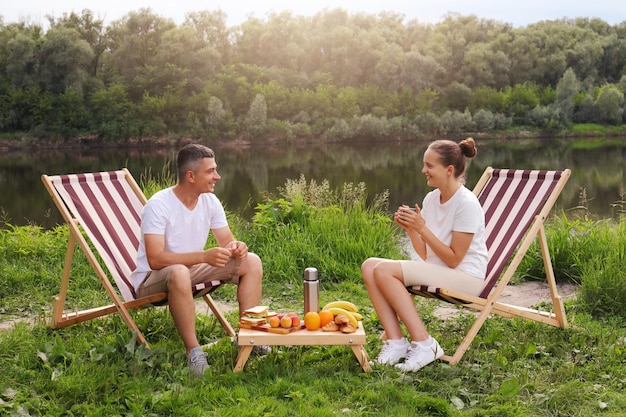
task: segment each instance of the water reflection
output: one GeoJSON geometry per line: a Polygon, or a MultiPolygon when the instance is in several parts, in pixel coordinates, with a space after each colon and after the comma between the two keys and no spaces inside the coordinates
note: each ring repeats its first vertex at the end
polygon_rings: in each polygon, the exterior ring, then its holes
{"type": "MultiPolygon", "coordinates": [[[[420,201],[429,190],[421,170],[423,153],[427,142],[365,143],[341,144],[227,147],[213,146],[222,178],[215,191],[229,209],[249,217],[265,192],[277,194],[287,179],[297,179],[303,174],[307,180],[323,181],[327,179],[332,187],[338,187],[347,182],[357,183],[364,182],[371,196],[389,189],[391,210],[403,203],[410,204],[420,201]]],[[[559,141],[523,140],[505,143],[494,140],[478,140],[479,155],[469,163],[467,183],[471,188],[487,166],[512,168],[557,169],[571,168],[573,173],[557,204],[560,208],[569,209],[580,205],[581,190],[585,190],[588,198],[587,205],[591,213],[604,217],[616,215],[612,204],[620,199],[620,192],[626,188],[625,162],[626,146],[622,140],[612,144],[608,141],[559,141]]],[[[11,224],[20,225],[32,223],[48,227],[63,222],[40,181],[41,173],[52,174],[118,169],[127,166],[138,181],[149,170],[159,174],[164,165],[174,157],[176,149],[158,149],[104,150],[100,149],[65,152],[41,151],[0,156],[0,211],[11,224]]]]}

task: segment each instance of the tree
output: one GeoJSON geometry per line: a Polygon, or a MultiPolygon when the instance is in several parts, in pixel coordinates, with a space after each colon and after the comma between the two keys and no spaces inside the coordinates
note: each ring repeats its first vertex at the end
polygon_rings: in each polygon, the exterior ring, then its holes
{"type": "Polygon", "coordinates": [[[196,44],[202,46],[202,48],[210,48],[218,53],[219,61],[222,65],[227,65],[232,63],[232,44],[230,40],[233,32],[226,25],[227,14],[220,10],[214,11],[203,11],[187,13],[183,26],[189,26],[193,28],[196,40],[196,44]]]}
{"type": "Polygon", "coordinates": [[[416,114],[421,114],[430,113],[437,110],[438,102],[440,97],[439,93],[435,91],[430,89],[426,89],[418,93],[415,98],[415,104],[416,114]]]}
{"type": "Polygon", "coordinates": [[[19,33],[7,43],[7,55],[5,68],[7,80],[12,87],[17,88],[27,88],[38,82],[38,77],[36,73],[37,63],[36,49],[37,43],[35,40],[23,33],[19,33]]]}
{"type": "Polygon", "coordinates": [[[487,110],[481,109],[474,114],[473,119],[475,124],[478,131],[483,132],[489,131],[493,129],[496,125],[495,118],[492,112],[487,110]]]}
{"type": "MultiPolygon", "coordinates": [[[[111,53],[107,57],[107,73],[104,77],[114,81],[124,81],[129,87],[130,98],[135,102],[139,102],[143,98],[144,89],[135,87],[134,82],[136,77],[143,76],[145,81],[148,72],[162,69],[157,66],[163,61],[155,61],[155,57],[158,53],[161,46],[163,34],[176,26],[172,20],[162,18],[156,15],[148,8],[143,8],[136,12],[132,12],[120,20],[112,22],[108,29],[107,34],[110,44],[111,53]]],[[[154,90],[150,93],[159,93],[154,90]]]]}
{"type": "Polygon", "coordinates": [[[207,108],[207,113],[206,122],[208,126],[215,127],[219,127],[225,121],[226,115],[226,111],[224,110],[223,103],[217,97],[211,96],[207,108]]]}
{"type": "Polygon", "coordinates": [[[359,100],[358,91],[354,88],[350,87],[340,88],[333,102],[335,111],[339,117],[349,118],[361,115],[361,110],[359,106],[359,100]]]}
{"type": "Polygon", "coordinates": [[[512,87],[507,88],[504,100],[505,108],[509,114],[513,116],[516,121],[521,122],[523,121],[528,111],[534,108],[539,104],[539,100],[537,92],[537,86],[525,83],[523,84],[518,84],[511,88],[512,87]]]}
{"type": "Polygon", "coordinates": [[[371,82],[389,91],[396,91],[400,89],[402,85],[402,71],[404,56],[402,49],[399,45],[393,44],[385,47],[381,54],[381,58],[375,66],[373,74],[371,78],[371,82]]]}
{"type": "Polygon", "coordinates": [[[106,138],[120,139],[129,137],[139,132],[134,131],[131,127],[134,118],[133,113],[135,109],[124,86],[120,84],[114,84],[108,88],[95,92],[90,98],[90,107],[92,112],[95,125],[94,127],[99,136],[106,138]]]}
{"type": "Polygon", "coordinates": [[[442,89],[441,95],[442,101],[442,105],[444,108],[449,110],[464,111],[468,106],[472,91],[468,86],[458,82],[452,82],[451,84],[442,89]]]}
{"type": "Polygon", "coordinates": [[[80,33],[74,29],[62,27],[55,27],[48,31],[43,41],[39,54],[40,76],[43,88],[55,94],[60,94],[68,88],[72,88],[81,93],[83,84],[89,74],[89,68],[94,55],[90,45],[80,37],[80,33]]]}
{"type": "Polygon", "coordinates": [[[73,12],[69,14],[64,13],[62,17],[56,20],[50,16],[47,17],[51,28],[62,27],[76,30],[80,35],[81,39],[85,41],[90,45],[92,52],[92,59],[88,69],[88,74],[93,77],[97,77],[100,66],[100,59],[107,47],[106,41],[104,21],[101,19],[95,19],[92,11],[87,9],[83,9],[80,15],[73,12]]]}
{"type": "Polygon", "coordinates": [[[66,139],[77,135],[90,123],[89,115],[85,107],[82,95],[79,95],[76,90],[72,88],[68,88],[65,92],[51,97],[51,105],[47,112],[45,124],[41,127],[46,135],[53,134],[57,134],[66,139]]]}
{"type": "Polygon", "coordinates": [[[563,117],[563,121],[566,125],[572,122],[575,105],[575,100],[580,90],[580,84],[573,69],[568,68],[563,75],[563,76],[557,85],[556,92],[556,99],[555,106],[563,117]]]}
{"type": "Polygon", "coordinates": [[[601,87],[594,103],[594,110],[595,118],[598,123],[609,124],[621,124],[622,122],[624,110],[624,93],[619,90],[615,85],[609,84],[601,87]]]}
{"type": "Polygon", "coordinates": [[[265,129],[267,122],[267,106],[265,98],[263,95],[257,94],[251,104],[245,120],[246,126],[248,131],[253,135],[262,133],[265,129]]]}
{"type": "Polygon", "coordinates": [[[288,120],[302,109],[298,106],[293,106],[299,95],[298,92],[291,91],[285,87],[273,81],[263,84],[259,83],[255,83],[253,89],[257,96],[260,95],[264,97],[267,107],[267,117],[280,120],[288,120]]]}
{"type": "Polygon", "coordinates": [[[503,87],[509,84],[509,79],[508,75],[510,71],[511,62],[508,56],[502,51],[494,50],[491,45],[484,43],[469,45],[461,66],[458,71],[458,75],[457,80],[471,88],[483,86],[498,87],[503,87]]]}
{"type": "Polygon", "coordinates": [[[474,112],[481,109],[487,110],[493,113],[500,113],[504,111],[504,94],[501,93],[490,87],[479,87],[472,92],[468,105],[470,109],[474,112]]]}
{"type": "Polygon", "coordinates": [[[401,74],[401,80],[402,84],[410,87],[413,91],[417,92],[429,89],[434,89],[438,84],[438,80],[444,76],[445,72],[444,68],[434,57],[424,55],[418,51],[412,51],[407,53],[405,57],[403,70],[401,74]]]}

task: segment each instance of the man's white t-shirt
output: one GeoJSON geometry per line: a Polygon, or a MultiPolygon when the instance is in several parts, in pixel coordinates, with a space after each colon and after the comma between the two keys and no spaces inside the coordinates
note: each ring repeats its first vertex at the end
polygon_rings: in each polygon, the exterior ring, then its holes
{"type": "MultiPolygon", "coordinates": [[[[485,241],[485,229],[484,212],[475,194],[462,185],[449,200],[441,205],[440,201],[441,193],[437,188],[426,195],[423,201],[421,212],[427,226],[441,242],[449,246],[451,242],[453,231],[474,234],[471,244],[465,256],[456,269],[462,271],[471,276],[485,279],[488,260],[488,253],[485,241]]],[[[427,245],[427,262],[448,267],[427,245]]]]}
{"type": "Polygon", "coordinates": [[[153,195],[142,210],[141,233],[137,259],[137,266],[130,278],[136,290],[151,269],[147,260],[144,242],[144,234],[156,234],[164,236],[164,251],[178,253],[185,253],[203,250],[205,246],[211,229],[217,229],[228,225],[224,209],[218,198],[212,193],[204,193],[200,195],[197,203],[193,210],[188,209],[176,196],[173,191],[173,186],[159,191],[153,195]]]}

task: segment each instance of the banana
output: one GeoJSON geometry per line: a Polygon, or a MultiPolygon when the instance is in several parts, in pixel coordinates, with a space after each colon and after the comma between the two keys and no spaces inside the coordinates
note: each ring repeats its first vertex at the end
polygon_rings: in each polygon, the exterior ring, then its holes
{"type": "Polygon", "coordinates": [[[360,313],[356,312],[351,312],[353,316],[358,320],[356,321],[362,321],[363,317],[360,313]]]}
{"type": "Polygon", "coordinates": [[[327,304],[323,307],[323,310],[329,310],[333,308],[341,308],[347,311],[352,312],[356,312],[358,311],[358,307],[354,304],[348,301],[340,300],[338,301],[334,301],[327,304]]]}
{"type": "Polygon", "coordinates": [[[353,313],[342,308],[336,307],[332,307],[327,309],[329,311],[335,316],[339,314],[344,314],[352,324],[356,327],[358,327],[358,322],[353,313]]]}

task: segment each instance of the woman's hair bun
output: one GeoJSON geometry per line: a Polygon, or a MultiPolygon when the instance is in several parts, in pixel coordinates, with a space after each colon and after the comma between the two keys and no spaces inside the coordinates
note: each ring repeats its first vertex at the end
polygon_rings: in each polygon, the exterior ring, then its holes
{"type": "Polygon", "coordinates": [[[475,142],[473,138],[469,137],[459,142],[459,145],[461,149],[464,156],[469,158],[473,158],[477,154],[477,150],[475,142]]]}

